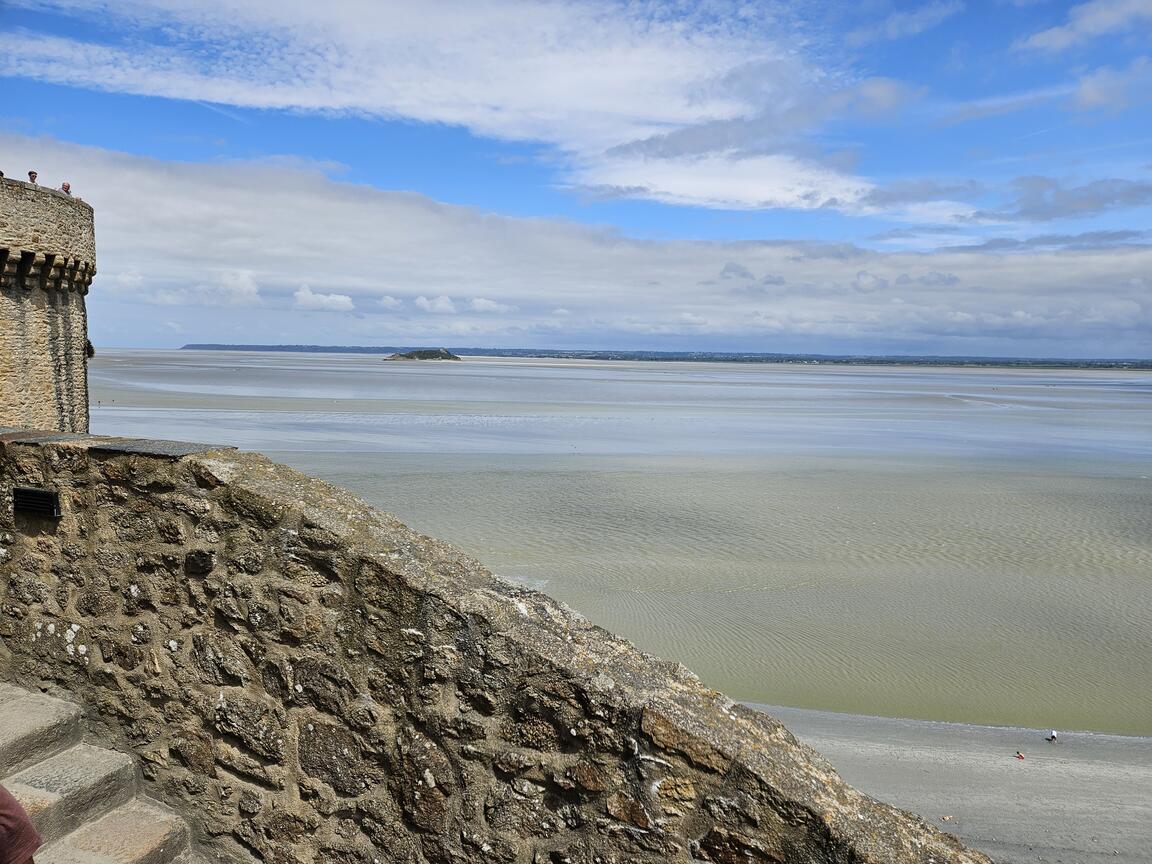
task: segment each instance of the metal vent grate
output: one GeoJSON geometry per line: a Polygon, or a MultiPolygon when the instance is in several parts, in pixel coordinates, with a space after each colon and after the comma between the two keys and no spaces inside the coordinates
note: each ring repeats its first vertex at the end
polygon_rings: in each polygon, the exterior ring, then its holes
{"type": "Polygon", "coordinates": [[[13,508],[15,513],[54,518],[61,517],[60,501],[58,492],[49,490],[19,487],[13,487],[13,508]]]}

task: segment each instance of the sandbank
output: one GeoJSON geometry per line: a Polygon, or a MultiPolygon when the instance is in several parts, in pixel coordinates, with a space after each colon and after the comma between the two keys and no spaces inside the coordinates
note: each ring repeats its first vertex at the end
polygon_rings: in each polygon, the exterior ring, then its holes
{"type": "Polygon", "coordinates": [[[765,705],[751,705],[776,717],[804,742],[821,752],[850,784],[873,797],[915,813],[942,830],[953,833],[1000,864],[1055,862],[1062,864],[1148,864],[1152,859],[1152,738],[1061,731],[1057,745],[1044,741],[1050,730],[984,726],[863,716],[765,705]],[[1014,758],[1018,749],[1026,755],[1023,761],[1014,758]]]}

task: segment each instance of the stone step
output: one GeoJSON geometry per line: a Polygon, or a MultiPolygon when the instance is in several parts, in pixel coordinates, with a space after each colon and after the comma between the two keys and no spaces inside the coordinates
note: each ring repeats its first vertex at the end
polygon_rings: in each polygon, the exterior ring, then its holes
{"type": "Polygon", "coordinates": [[[79,741],[81,733],[79,707],[60,700],[0,683],[0,777],[7,776],[71,746],[79,741]]]}
{"type": "Polygon", "coordinates": [[[5,779],[2,783],[25,808],[46,843],[50,843],[129,800],[135,793],[135,768],[130,757],[121,753],[80,743],[5,779]]]}
{"type": "Polygon", "coordinates": [[[36,864],[175,864],[193,860],[189,854],[189,831],[181,818],[152,802],[136,798],[95,821],[85,825],[58,841],[44,848],[35,856],[36,864]]]}

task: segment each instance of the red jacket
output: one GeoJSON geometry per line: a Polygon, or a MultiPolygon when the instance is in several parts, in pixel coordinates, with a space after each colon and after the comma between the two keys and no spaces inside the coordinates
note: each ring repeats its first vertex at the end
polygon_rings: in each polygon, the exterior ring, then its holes
{"type": "Polygon", "coordinates": [[[0,864],[26,864],[41,845],[41,838],[21,805],[7,790],[0,786],[0,864]]]}

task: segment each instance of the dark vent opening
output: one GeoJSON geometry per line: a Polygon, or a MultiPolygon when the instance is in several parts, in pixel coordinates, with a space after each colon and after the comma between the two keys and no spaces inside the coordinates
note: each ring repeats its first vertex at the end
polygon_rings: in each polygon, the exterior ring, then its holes
{"type": "Polygon", "coordinates": [[[59,494],[55,491],[22,487],[13,487],[13,509],[15,513],[52,518],[59,518],[61,514],[59,494]]]}

